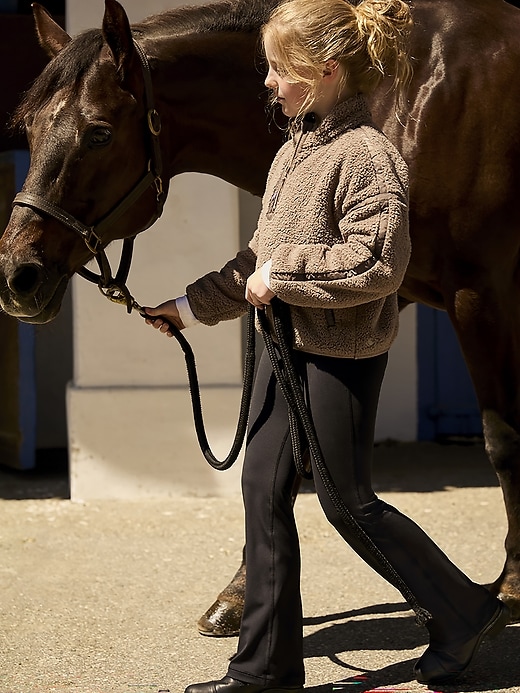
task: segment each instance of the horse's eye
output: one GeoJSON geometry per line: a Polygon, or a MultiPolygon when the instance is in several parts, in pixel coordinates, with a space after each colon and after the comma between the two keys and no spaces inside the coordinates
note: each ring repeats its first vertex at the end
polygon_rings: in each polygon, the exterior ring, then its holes
{"type": "Polygon", "coordinates": [[[99,127],[94,129],[93,129],[90,135],[88,143],[89,148],[97,148],[105,146],[110,142],[112,136],[111,129],[104,127],[99,127]]]}

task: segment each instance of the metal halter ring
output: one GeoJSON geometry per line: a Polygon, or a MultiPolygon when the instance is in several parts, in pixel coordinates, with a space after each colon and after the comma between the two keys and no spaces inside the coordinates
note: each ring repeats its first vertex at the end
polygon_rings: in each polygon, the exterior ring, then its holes
{"type": "Polygon", "coordinates": [[[159,113],[154,109],[149,109],[147,116],[148,122],[148,126],[151,133],[156,137],[160,135],[162,127],[159,113]]]}

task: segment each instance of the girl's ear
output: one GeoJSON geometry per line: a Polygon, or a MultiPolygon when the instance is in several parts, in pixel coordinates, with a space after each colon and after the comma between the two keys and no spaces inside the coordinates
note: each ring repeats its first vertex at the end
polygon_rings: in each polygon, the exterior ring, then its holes
{"type": "Polygon", "coordinates": [[[324,65],[322,74],[324,79],[331,78],[335,78],[339,67],[339,64],[337,60],[329,59],[324,65]]]}

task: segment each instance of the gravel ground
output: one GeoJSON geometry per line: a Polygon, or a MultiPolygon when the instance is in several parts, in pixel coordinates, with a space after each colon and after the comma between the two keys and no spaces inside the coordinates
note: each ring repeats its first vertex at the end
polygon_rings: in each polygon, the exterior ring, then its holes
{"type": "MultiPolygon", "coordinates": [[[[73,503],[69,500],[66,470],[61,459],[54,466],[51,461],[34,473],[17,473],[0,468],[0,693],[181,693],[188,683],[221,677],[236,646],[236,638],[215,639],[199,636],[195,623],[239,567],[243,536],[243,513],[239,495],[227,499],[184,497],[175,500],[73,503]]],[[[418,628],[398,593],[362,563],[327,523],[311,490],[299,496],[296,507],[302,546],[307,688],[314,693],[336,690],[347,691],[422,691],[427,689],[412,680],[412,665],[426,645],[426,631],[418,628]]],[[[506,523],[501,494],[479,442],[465,445],[403,444],[381,445],[376,448],[376,488],[384,498],[412,516],[473,579],[484,583],[495,578],[502,569],[506,523]]],[[[499,638],[483,645],[475,663],[457,687],[444,687],[442,691],[462,693],[520,692],[520,626],[511,624],[499,638]]]]}

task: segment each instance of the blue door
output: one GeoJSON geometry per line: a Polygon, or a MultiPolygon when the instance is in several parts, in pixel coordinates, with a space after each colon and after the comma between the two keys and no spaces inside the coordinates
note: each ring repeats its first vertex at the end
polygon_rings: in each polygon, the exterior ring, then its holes
{"type": "MultiPolygon", "coordinates": [[[[21,323],[9,316],[0,313],[0,464],[25,469],[35,467],[36,431],[36,394],[35,371],[35,329],[32,325],[21,323]]],[[[24,151],[15,151],[0,154],[0,236],[4,230],[9,218],[13,198],[22,185],[28,169],[29,161],[29,153],[24,151]]]]}
{"type": "Polygon", "coordinates": [[[454,330],[446,313],[419,304],[417,313],[418,345],[418,401],[419,409],[418,440],[439,440],[451,438],[469,438],[482,435],[482,424],[474,389],[470,378],[454,330]]]}

